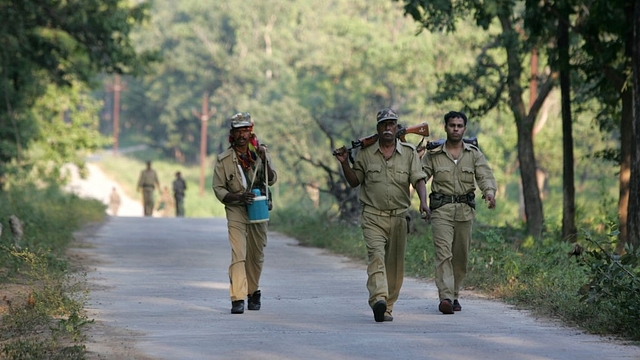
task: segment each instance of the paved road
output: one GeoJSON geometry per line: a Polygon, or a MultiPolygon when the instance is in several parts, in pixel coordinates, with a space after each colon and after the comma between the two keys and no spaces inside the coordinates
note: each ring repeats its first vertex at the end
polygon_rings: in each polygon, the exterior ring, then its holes
{"type": "Polygon", "coordinates": [[[298,246],[296,241],[276,233],[270,233],[261,288],[263,293],[262,310],[230,315],[227,270],[230,254],[224,219],[112,217],[88,240],[90,246],[83,249],[92,259],[91,270],[88,275],[92,288],[88,314],[98,322],[87,348],[94,359],[157,359],[492,359],[640,359],[640,348],[585,334],[549,321],[540,321],[498,302],[466,297],[462,299],[463,311],[454,315],[442,315],[437,310],[437,296],[434,284],[407,278],[394,312],[394,322],[376,323],[367,304],[365,265],[326,254],[322,250],[298,246]]]}
{"type": "MultiPolygon", "coordinates": [[[[95,163],[86,163],[88,175],[86,179],[81,178],[77,167],[69,164],[65,167],[69,171],[70,177],[70,184],[65,188],[69,191],[81,197],[91,198],[99,200],[107,206],[109,203],[109,198],[113,187],[115,187],[121,198],[121,205],[118,212],[118,216],[143,216],[143,206],[141,200],[135,200],[126,195],[120,184],[110,178],[104,173],[100,169],[95,163]]],[[[112,215],[109,210],[107,208],[107,214],[112,215]]]]}

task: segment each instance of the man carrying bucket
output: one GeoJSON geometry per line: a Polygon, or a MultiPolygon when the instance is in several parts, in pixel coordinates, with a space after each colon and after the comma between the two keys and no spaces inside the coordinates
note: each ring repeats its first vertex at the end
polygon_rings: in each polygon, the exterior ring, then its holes
{"type": "Polygon", "coordinates": [[[373,311],[375,322],[393,321],[392,309],[394,304],[398,298],[403,281],[404,271],[404,262],[407,232],[407,214],[411,204],[410,185],[416,189],[420,202],[420,211],[424,218],[429,211],[426,200],[426,175],[423,170],[415,146],[396,139],[398,115],[391,108],[379,111],[376,118],[378,139],[376,143],[360,150],[356,156],[353,168],[348,164],[349,155],[345,147],[336,150],[334,154],[341,165],[345,178],[351,187],[361,186],[359,199],[362,205],[362,214],[361,225],[368,255],[367,286],[369,293],[368,302],[373,311]]]}
{"type": "Polygon", "coordinates": [[[259,310],[261,306],[261,293],[258,287],[264,260],[263,248],[267,243],[267,230],[268,212],[267,208],[268,188],[276,182],[277,174],[274,168],[266,145],[259,143],[253,131],[254,124],[249,113],[238,113],[230,118],[231,126],[229,140],[231,145],[227,150],[218,155],[213,174],[212,187],[216,197],[225,205],[229,238],[232,252],[229,269],[230,287],[230,295],[232,304],[231,313],[240,314],[244,312],[244,304],[247,297],[247,310],[259,310]]]}

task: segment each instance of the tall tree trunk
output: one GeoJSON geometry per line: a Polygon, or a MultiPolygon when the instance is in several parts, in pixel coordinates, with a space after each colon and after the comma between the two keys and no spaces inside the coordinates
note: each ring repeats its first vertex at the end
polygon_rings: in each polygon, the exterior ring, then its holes
{"type": "Polygon", "coordinates": [[[536,179],[536,164],[533,143],[531,133],[533,120],[522,120],[517,122],[518,146],[518,157],[519,161],[525,208],[525,214],[527,221],[527,232],[536,238],[541,236],[543,228],[543,210],[539,190],[536,179]]]}
{"type": "Polygon", "coordinates": [[[633,107],[634,111],[632,130],[633,135],[632,139],[631,166],[630,189],[627,227],[628,231],[629,243],[636,247],[640,245],[640,150],[636,145],[640,144],[640,0],[636,0],[634,9],[633,54],[632,58],[633,68],[633,95],[634,103],[633,107]]]}
{"type": "Polygon", "coordinates": [[[574,242],[576,238],[577,231],[575,219],[575,195],[573,141],[572,134],[571,94],[569,44],[569,12],[565,5],[561,5],[557,39],[559,54],[559,70],[561,93],[561,103],[563,142],[563,206],[562,229],[562,238],[574,242]]]}
{"type": "Polygon", "coordinates": [[[632,129],[634,118],[634,97],[635,95],[633,90],[626,87],[621,90],[622,109],[620,123],[620,161],[619,184],[618,218],[619,224],[619,232],[617,250],[619,254],[623,254],[625,245],[629,241],[627,221],[628,223],[628,214],[630,194],[631,158],[633,136],[633,132],[624,129],[632,129]]]}
{"type": "MultiPolygon", "coordinates": [[[[618,216],[619,222],[619,231],[617,251],[620,254],[624,253],[624,248],[626,244],[631,242],[632,239],[629,234],[629,223],[631,192],[630,186],[631,186],[632,153],[635,151],[633,127],[634,121],[637,121],[637,114],[635,108],[638,104],[637,101],[638,97],[635,82],[632,89],[627,82],[627,75],[623,73],[619,74],[611,74],[606,70],[607,78],[620,89],[622,106],[620,125],[620,163],[619,186],[618,216]]],[[[631,65],[633,72],[634,82],[636,77],[635,67],[637,59],[636,48],[637,41],[635,21],[638,14],[635,13],[635,2],[629,2],[625,9],[627,16],[626,20],[631,30],[627,34],[625,44],[625,54],[631,61],[631,65]]]]}
{"type": "Polygon", "coordinates": [[[509,96],[509,104],[516,122],[518,143],[518,160],[519,160],[528,233],[536,238],[541,237],[543,226],[543,210],[536,178],[536,162],[533,143],[533,130],[536,116],[543,102],[550,90],[550,86],[543,86],[537,99],[528,114],[523,99],[523,89],[520,81],[523,70],[519,56],[517,34],[514,30],[508,16],[504,15],[499,15],[503,33],[506,37],[505,49],[507,54],[508,74],[507,84],[509,96]]]}

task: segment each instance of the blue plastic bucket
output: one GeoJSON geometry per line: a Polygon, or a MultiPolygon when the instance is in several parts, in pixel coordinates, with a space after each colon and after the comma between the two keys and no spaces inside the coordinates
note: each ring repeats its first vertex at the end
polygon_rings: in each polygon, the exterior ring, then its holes
{"type": "Polygon", "coordinates": [[[248,214],[250,223],[258,223],[265,222],[269,220],[268,204],[266,196],[255,196],[253,203],[247,205],[248,214]]]}

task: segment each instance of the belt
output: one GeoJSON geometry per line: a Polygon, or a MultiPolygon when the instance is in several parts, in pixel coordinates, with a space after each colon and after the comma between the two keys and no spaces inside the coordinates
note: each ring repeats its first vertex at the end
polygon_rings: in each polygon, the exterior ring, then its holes
{"type": "Polygon", "coordinates": [[[146,188],[153,188],[156,186],[152,185],[144,185],[141,187],[146,188]]]}
{"type": "Polygon", "coordinates": [[[464,195],[458,195],[460,196],[452,195],[442,195],[442,198],[443,202],[450,203],[467,203],[468,199],[468,198],[466,194],[464,195]]]}
{"type": "Polygon", "coordinates": [[[464,203],[470,206],[475,209],[475,194],[472,192],[462,195],[448,195],[432,192],[429,196],[431,210],[435,210],[446,204],[457,203],[464,203]]]}
{"type": "Polygon", "coordinates": [[[386,216],[388,217],[397,216],[399,217],[404,215],[408,210],[409,209],[405,209],[383,210],[379,210],[373,207],[364,205],[366,206],[363,207],[363,211],[372,214],[380,216],[386,216]]]}

